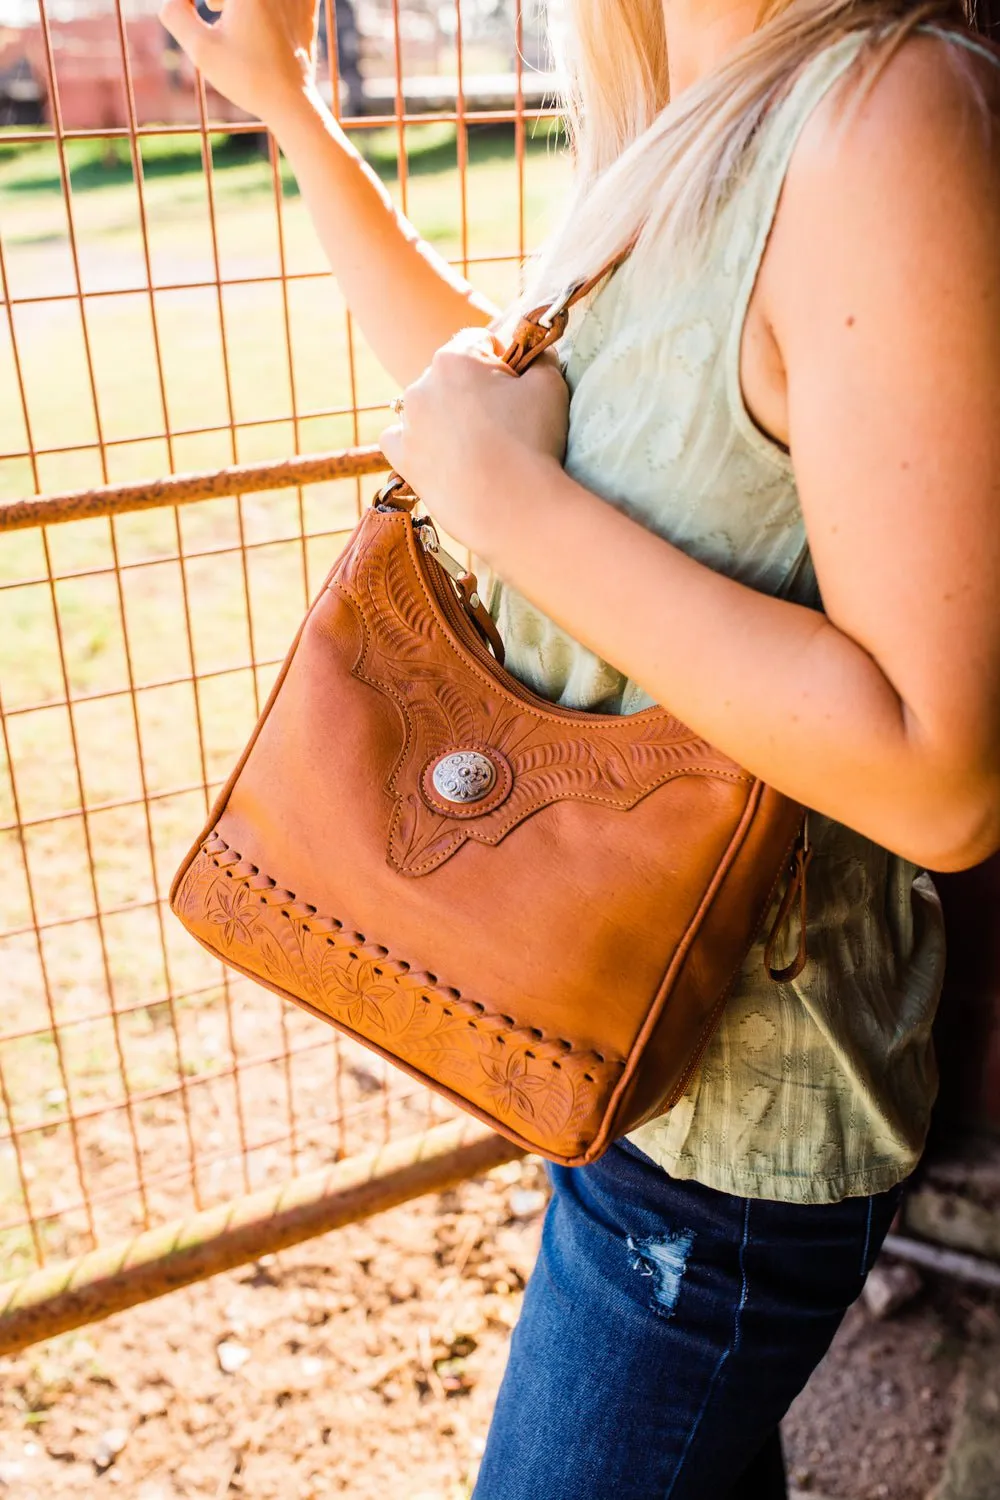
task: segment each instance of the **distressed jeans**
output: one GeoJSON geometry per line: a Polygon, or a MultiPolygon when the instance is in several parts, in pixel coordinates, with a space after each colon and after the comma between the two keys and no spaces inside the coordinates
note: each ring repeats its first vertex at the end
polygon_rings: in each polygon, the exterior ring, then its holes
{"type": "Polygon", "coordinates": [[[848,1306],[856,1299],[893,1217],[903,1188],[828,1205],[803,1205],[734,1197],[691,1182],[672,1179],[629,1142],[622,1139],[599,1162],[584,1168],[548,1167],[553,1189],[539,1254],[514,1333],[473,1500],[783,1500],[786,1490],[778,1427],[782,1417],[827,1349],[848,1306]]]}

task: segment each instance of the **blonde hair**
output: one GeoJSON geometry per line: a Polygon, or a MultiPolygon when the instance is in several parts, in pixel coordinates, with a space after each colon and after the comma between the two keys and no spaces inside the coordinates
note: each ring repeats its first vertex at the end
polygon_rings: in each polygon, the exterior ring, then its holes
{"type": "Polygon", "coordinates": [[[740,169],[763,120],[790,91],[803,68],[824,48],[860,30],[868,33],[857,63],[879,69],[915,28],[931,20],[946,29],[965,29],[968,14],[958,0],[764,0],[755,32],[673,104],[669,97],[664,0],[563,0],[564,14],[550,30],[554,56],[567,83],[564,112],[576,166],[574,191],[566,214],[529,268],[525,290],[516,307],[520,311],[556,294],[569,281],[591,275],[634,239],[630,270],[653,253],[677,255],[693,249],[740,169]]]}

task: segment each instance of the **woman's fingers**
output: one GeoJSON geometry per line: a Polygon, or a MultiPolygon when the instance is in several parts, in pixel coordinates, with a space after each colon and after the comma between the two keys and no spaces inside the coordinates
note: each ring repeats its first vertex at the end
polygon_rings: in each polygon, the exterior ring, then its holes
{"type": "Polygon", "coordinates": [[[192,0],[164,0],[159,13],[160,22],[199,68],[207,48],[211,45],[213,28],[199,16],[192,0]]]}
{"type": "Polygon", "coordinates": [[[458,330],[452,337],[438,352],[443,355],[452,354],[470,355],[492,361],[502,356],[504,345],[490,330],[481,326],[471,326],[458,330]]]}
{"type": "Polygon", "coordinates": [[[392,467],[396,470],[402,461],[403,449],[402,443],[403,435],[403,424],[399,422],[384,429],[379,438],[379,446],[392,467]]]}
{"type": "Polygon", "coordinates": [[[312,0],[241,0],[228,4],[216,23],[205,22],[198,13],[193,0],[164,0],[160,15],[161,21],[205,78],[219,92],[248,113],[268,123],[289,105],[300,104],[313,76],[315,31],[312,0]]]}

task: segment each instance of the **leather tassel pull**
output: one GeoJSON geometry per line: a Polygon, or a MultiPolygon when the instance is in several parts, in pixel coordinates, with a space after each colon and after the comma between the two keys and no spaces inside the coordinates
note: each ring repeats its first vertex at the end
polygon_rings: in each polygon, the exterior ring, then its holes
{"type": "Polygon", "coordinates": [[[788,882],[775,919],[765,944],[764,960],[770,979],[779,983],[789,982],[800,974],[807,962],[807,871],[813,852],[808,835],[808,813],[793,852],[788,882]],[[799,905],[799,944],[795,956],[788,965],[780,969],[774,967],[775,951],[784,933],[797,897],[799,905]]]}

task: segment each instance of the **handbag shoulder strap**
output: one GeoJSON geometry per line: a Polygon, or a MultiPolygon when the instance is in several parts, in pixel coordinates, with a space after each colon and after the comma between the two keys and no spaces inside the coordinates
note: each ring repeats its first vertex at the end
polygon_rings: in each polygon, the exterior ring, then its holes
{"type": "MultiPolygon", "coordinates": [[[[570,308],[587,295],[607,276],[611,275],[625,259],[632,248],[631,243],[607,262],[592,276],[569,283],[553,301],[541,305],[522,315],[517,322],[511,341],[503,356],[503,360],[515,374],[521,375],[545,350],[562,336],[566,329],[570,308]]],[[[393,471],[376,495],[373,504],[399,510],[412,511],[419,499],[401,475],[393,471]]]]}
{"type": "MultiPolygon", "coordinates": [[[[552,302],[540,305],[520,317],[502,360],[519,376],[565,331],[570,308],[620,265],[631,249],[631,244],[591,276],[569,283],[552,302]]],[[[433,541],[426,555],[445,571],[468,618],[500,664],[505,660],[503,642],[480,596],[475,575],[442,549],[432,528],[427,534],[433,541]]],[[[373,499],[373,508],[412,514],[420,499],[402,475],[392,471],[373,499]]]]}
{"type": "Polygon", "coordinates": [[[517,374],[523,373],[543,351],[562,336],[566,328],[570,308],[587,295],[606,277],[611,275],[627,257],[633,247],[629,245],[607,262],[594,275],[569,283],[553,301],[534,308],[519,319],[503,360],[517,374]]]}

